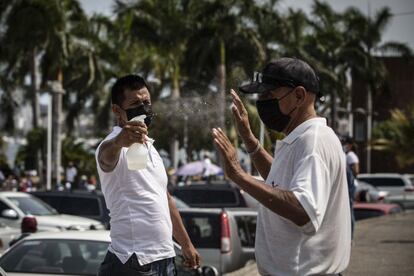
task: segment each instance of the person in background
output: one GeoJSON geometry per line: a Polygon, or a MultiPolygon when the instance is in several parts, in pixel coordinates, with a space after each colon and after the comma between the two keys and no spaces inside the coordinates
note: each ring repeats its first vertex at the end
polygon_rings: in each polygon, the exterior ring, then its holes
{"type": "Polygon", "coordinates": [[[86,185],[88,191],[92,191],[96,190],[97,182],[96,177],[95,175],[91,175],[89,178],[87,185],[87,187],[86,185]]]}
{"type": "Polygon", "coordinates": [[[360,171],[359,160],[358,156],[355,152],[356,148],[356,145],[352,137],[349,136],[344,138],[343,145],[343,149],[346,155],[347,171],[347,177],[349,197],[350,202],[351,216],[352,240],[354,235],[355,221],[355,216],[353,208],[353,204],[355,199],[355,195],[356,189],[358,185],[356,178],[360,171]]]}
{"type": "Polygon", "coordinates": [[[67,187],[69,187],[72,189],[76,189],[75,185],[75,181],[78,171],[77,173],[77,168],[75,167],[73,162],[71,161],[69,161],[68,166],[66,169],[66,183],[70,183],[70,187],[68,184],[67,187]]]}
{"type": "Polygon", "coordinates": [[[81,175],[80,180],[78,185],[78,189],[83,190],[88,190],[87,184],[88,186],[87,180],[87,176],[85,175],[81,175]]]}
{"type": "Polygon", "coordinates": [[[352,137],[346,137],[344,143],[343,148],[346,154],[346,158],[347,164],[350,168],[353,174],[353,175],[355,179],[360,172],[360,166],[359,159],[356,153],[355,154],[356,149],[356,145],[352,137]]]}
{"type": "Polygon", "coordinates": [[[211,159],[210,159],[208,154],[204,154],[203,159],[203,166],[202,179],[206,181],[206,182],[210,182],[211,176],[212,175],[211,168],[211,163],[212,165],[211,159]]]}

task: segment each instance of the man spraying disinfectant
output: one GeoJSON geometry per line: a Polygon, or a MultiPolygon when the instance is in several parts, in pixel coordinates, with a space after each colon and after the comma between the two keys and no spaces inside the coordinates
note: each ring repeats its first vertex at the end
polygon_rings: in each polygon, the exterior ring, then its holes
{"type": "Polygon", "coordinates": [[[153,140],[148,137],[148,128],[153,117],[149,87],[141,76],[129,75],[118,79],[112,88],[112,110],[117,119],[118,123],[98,147],[96,151],[96,157],[97,167],[105,200],[110,211],[110,230],[111,242],[106,256],[97,275],[175,275],[173,236],[182,247],[182,252],[186,263],[189,267],[196,268],[200,265],[200,257],[189,238],[173,199],[167,191],[168,178],[161,158],[153,144],[153,140]]]}

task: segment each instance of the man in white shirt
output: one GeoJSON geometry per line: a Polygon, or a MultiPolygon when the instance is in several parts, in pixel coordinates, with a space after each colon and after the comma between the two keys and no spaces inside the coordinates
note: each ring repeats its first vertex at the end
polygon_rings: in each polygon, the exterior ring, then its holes
{"type": "Polygon", "coordinates": [[[175,275],[173,236],[181,244],[183,255],[188,266],[194,268],[199,266],[200,258],[189,238],[173,199],[167,191],[167,175],[161,158],[152,144],[153,140],[147,136],[148,132],[147,127],[151,122],[152,118],[151,100],[148,86],[142,77],[135,75],[128,75],[117,80],[112,89],[112,110],[117,119],[118,124],[96,149],[96,161],[102,188],[106,203],[110,211],[111,222],[111,243],[106,256],[100,268],[99,275],[175,275]],[[147,165],[143,170],[128,170],[126,152],[133,143],[142,143],[148,151],[147,165]],[[146,115],[145,122],[131,121],[131,119],[140,115],[146,115]]]}
{"type": "Polygon", "coordinates": [[[351,234],[350,215],[346,177],[345,157],[339,140],[332,129],[327,126],[324,118],[317,117],[314,107],[316,98],[319,94],[319,85],[317,76],[309,65],[301,60],[289,58],[282,58],[268,64],[252,83],[238,88],[245,93],[258,93],[259,97],[256,103],[260,118],[268,128],[285,133],[286,137],[276,143],[274,158],[265,151],[251,131],[246,109],[235,92],[231,92],[234,104],[232,109],[238,131],[257,170],[266,181],[262,182],[245,173],[238,162],[235,149],[221,129],[213,129],[213,138],[222,155],[227,176],[261,203],[257,223],[255,250],[258,269],[262,275],[337,275],[344,271],[348,264],[350,256],[351,234]]]}
{"type": "Polygon", "coordinates": [[[77,170],[72,161],[69,161],[68,166],[66,169],[66,182],[71,184],[69,185],[73,188],[77,174],[77,170]]]}

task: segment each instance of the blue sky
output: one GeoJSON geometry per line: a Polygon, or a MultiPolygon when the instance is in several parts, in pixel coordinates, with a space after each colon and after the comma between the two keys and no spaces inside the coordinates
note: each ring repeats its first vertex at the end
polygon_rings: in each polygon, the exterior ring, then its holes
{"type": "MultiPolygon", "coordinates": [[[[371,14],[375,14],[375,11],[385,6],[389,6],[393,14],[397,14],[392,19],[391,23],[385,33],[383,38],[386,42],[391,40],[406,43],[414,50],[414,0],[341,0],[329,0],[328,2],[338,11],[342,11],[351,6],[355,6],[362,10],[363,12],[368,13],[368,6],[371,10],[371,14]]],[[[88,14],[98,13],[102,13],[107,15],[111,15],[112,11],[113,0],[79,0],[88,14]]],[[[300,8],[309,13],[312,2],[311,0],[282,0],[280,3],[281,11],[286,10],[290,7],[297,9],[300,8]]]]}

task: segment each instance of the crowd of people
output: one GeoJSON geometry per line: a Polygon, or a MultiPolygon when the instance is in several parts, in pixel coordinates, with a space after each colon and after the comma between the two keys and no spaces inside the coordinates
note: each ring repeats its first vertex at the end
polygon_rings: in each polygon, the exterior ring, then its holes
{"type": "MultiPolygon", "coordinates": [[[[31,170],[20,172],[16,170],[5,170],[4,172],[0,169],[0,191],[13,191],[28,192],[45,189],[45,183],[41,182],[38,172],[35,170],[31,170]]],[[[96,176],[92,174],[88,176],[83,174],[78,176],[78,171],[74,163],[75,162],[69,162],[64,174],[61,174],[61,184],[56,187],[56,189],[61,190],[85,190],[92,191],[97,188],[97,180],[96,176]]]]}

